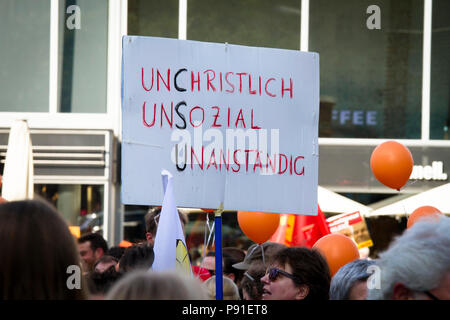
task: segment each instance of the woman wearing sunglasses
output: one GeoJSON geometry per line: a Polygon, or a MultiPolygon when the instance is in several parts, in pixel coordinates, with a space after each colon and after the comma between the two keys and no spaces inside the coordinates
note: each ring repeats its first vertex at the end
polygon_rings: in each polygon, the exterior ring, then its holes
{"type": "Polygon", "coordinates": [[[329,300],[329,291],[331,278],[329,269],[327,264],[323,257],[316,251],[301,247],[291,247],[283,249],[274,256],[271,266],[267,270],[265,276],[260,280],[264,283],[263,292],[263,300],[329,300]]]}

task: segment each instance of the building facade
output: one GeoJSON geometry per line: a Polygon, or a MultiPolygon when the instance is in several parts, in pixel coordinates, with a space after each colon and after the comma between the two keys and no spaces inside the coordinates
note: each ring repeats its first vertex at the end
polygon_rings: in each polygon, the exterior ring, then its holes
{"type": "Polygon", "coordinates": [[[319,185],[367,205],[399,193],[377,182],[370,170],[370,155],[375,146],[387,139],[397,140],[408,146],[414,156],[415,174],[401,193],[419,193],[449,182],[450,162],[450,2],[446,0],[276,0],[164,0],[0,0],[0,161],[4,159],[9,128],[15,119],[26,119],[31,129],[35,164],[35,191],[54,202],[70,223],[88,230],[94,221],[100,222],[104,235],[112,245],[124,238],[125,217],[139,209],[123,206],[120,201],[121,85],[121,37],[128,34],[318,52],[320,56],[319,185]]]}

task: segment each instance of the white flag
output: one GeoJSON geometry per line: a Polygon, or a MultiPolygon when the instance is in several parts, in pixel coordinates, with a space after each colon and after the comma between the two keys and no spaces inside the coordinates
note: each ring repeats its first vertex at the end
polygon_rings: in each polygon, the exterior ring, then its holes
{"type": "Polygon", "coordinates": [[[174,196],[173,191],[173,177],[168,171],[164,170],[161,172],[163,181],[164,197],[156,234],[154,246],[154,253],[155,257],[152,267],[152,271],[166,271],[175,270],[184,272],[191,275],[192,273],[184,235],[174,196]]]}

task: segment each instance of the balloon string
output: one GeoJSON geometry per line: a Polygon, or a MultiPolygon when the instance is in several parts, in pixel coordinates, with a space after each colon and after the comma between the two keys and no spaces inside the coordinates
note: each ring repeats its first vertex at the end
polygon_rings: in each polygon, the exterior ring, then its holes
{"type": "MultiPolygon", "coordinates": [[[[401,203],[401,204],[403,208],[405,217],[408,219],[408,214],[406,210],[405,204],[402,200],[401,203]]],[[[407,184],[403,190],[408,186],[409,186],[417,182],[419,180],[417,180],[412,182],[408,184],[407,184]]],[[[401,195],[401,193],[399,189],[398,191],[398,195],[401,195]]]]}
{"type": "Polygon", "coordinates": [[[250,258],[257,248],[260,248],[262,252],[262,257],[264,268],[265,266],[265,262],[264,249],[262,245],[263,244],[257,244],[250,252],[248,256],[248,260],[250,258]]]}
{"type": "MultiPolygon", "coordinates": [[[[207,236],[207,232],[209,228],[209,221],[208,216],[207,214],[206,221],[204,231],[204,246],[202,252],[203,250],[202,254],[202,258],[204,258],[206,253],[207,236]]],[[[203,259],[202,260],[203,262],[203,259]]]]}
{"type": "MultiPolygon", "coordinates": [[[[411,181],[406,184],[402,190],[403,191],[408,187],[412,186],[414,184],[420,180],[414,180],[412,181],[411,181]]],[[[408,214],[406,210],[405,204],[403,202],[402,204],[404,211],[405,216],[408,220],[408,214]]],[[[399,196],[401,193],[399,188],[398,192],[399,196]]]]}
{"type": "Polygon", "coordinates": [[[262,245],[260,244],[259,246],[261,247],[262,255],[262,257],[264,268],[266,267],[265,258],[264,253],[264,249],[262,245]]]}
{"type": "MultiPolygon", "coordinates": [[[[420,180],[414,180],[412,181],[411,181],[406,184],[402,187],[402,191],[405,191],[405,189],[411,186],[418,181],[420,180]]],[[[400,189],[398,189],[397,190],[400,194],[400,189]]]]}
{"type": "Polygon", "coordinates": [[[215,235],[214,231],[215,227],[215,221],[212,222],[212,228],[211,226],[210,231],[208,239],[207,245],[208,247],[211,239],[211,237],[214,233],[212,244],[214,244],[215,240],[215,235]]]}
{"type": "Polygon", "coordinates": [[[408,186],[410,186],[418,182],[420,180],[414,180],[409,183],[408,182],[408,186]]]}
{"type": "Polygon", "coordinates": [[[405,216],[408,220],[408,214],[406,210],[405,204],[403,202],[402,205],[404,210],[405,216]]]}
{"type": "Polygon", "coordinates": [[[248,257],[250,258],[253,253],[259,246],[259,244],[253,248],[250,252],[248,257]]]}
{"type": "Polygon", "coordinates": [[[405,217],[408,221],[408,214],[406,210],[405,204],[406,203],[402,202],[402,206],[404,211],[405,217]]]}
{"type": "MultiPolygon", "coordinates": [[[[209,224],[209,216],[208,212],[206,217],[205,232],[204,242],[203,255],[203,259],[205,256],[207,247],[208,247],[211,240],[211,237],[213,233],[215,225],[215,221],[212,222],[212,225],[209,224]],[[207,232],[208,234],[208,240],[207,237],[207,232]]],[[[213,238],[213,242],[214,244],[214,240],[213,238]]]]}

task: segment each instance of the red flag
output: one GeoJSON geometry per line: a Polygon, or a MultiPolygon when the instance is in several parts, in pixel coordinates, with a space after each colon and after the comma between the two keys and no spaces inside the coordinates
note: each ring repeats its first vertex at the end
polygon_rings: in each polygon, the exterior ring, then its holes
{"type": "Polygon", "coordinates": [[[193,265],[192,266],[192,271],[194,275],[195,276],[199,278],[202,282],[206,281],[207,279],[211,277],[211,275],[208,269],[201,267],[193,265]]]}
{"type": "Polygon", "coordinates": [[[319,206],[318,209],[318,215],[316,216],[286,214],[282,214],[280,221],[280,225],[274,234],[271,238],[272,242],[282,243],[288,246],[304,246],[310,248],[313,246],[316,241],[325,235],[330,234],[330,231],[324,215],[319,206]]]}

